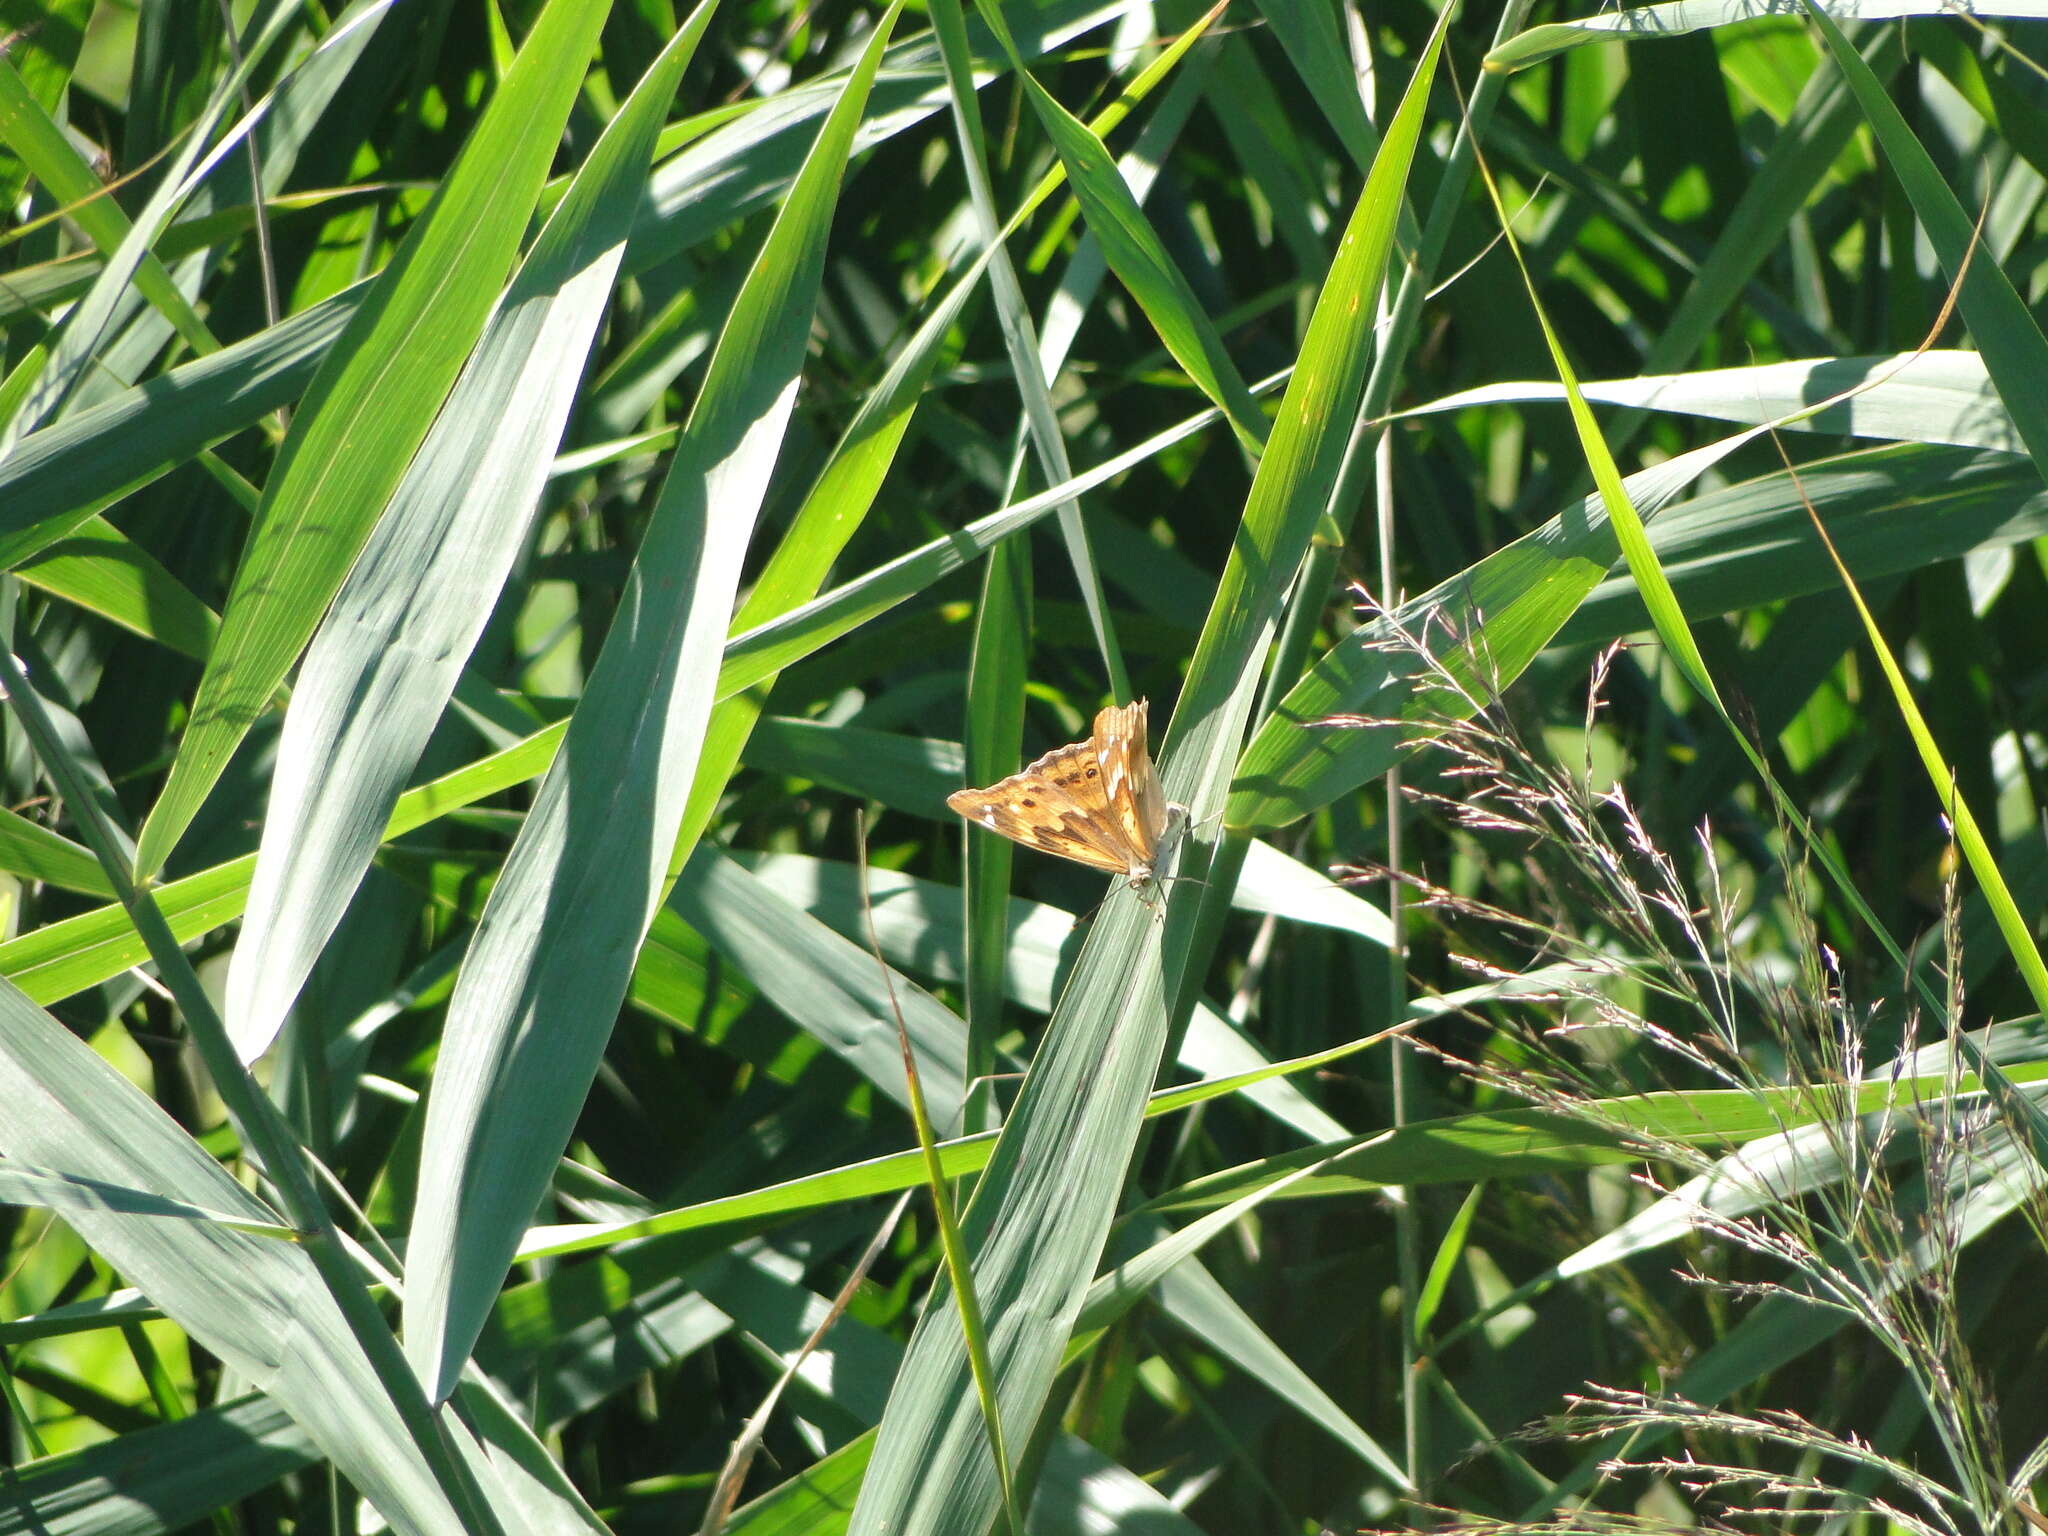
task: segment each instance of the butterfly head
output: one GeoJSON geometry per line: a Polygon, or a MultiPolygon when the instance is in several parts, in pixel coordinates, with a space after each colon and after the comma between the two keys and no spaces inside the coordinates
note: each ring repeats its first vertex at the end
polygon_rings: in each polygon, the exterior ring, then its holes
{"type": "Polygon", "coordinates": [[[1164,808],[1164,819],[1149,857],[1141,863],[1133,863],[1128,876],[1128,884],[1150,903],[1155,902],[1169,880],[1189,826],[1190,814],[1186,806],[1170,802],[1164,808]]]}

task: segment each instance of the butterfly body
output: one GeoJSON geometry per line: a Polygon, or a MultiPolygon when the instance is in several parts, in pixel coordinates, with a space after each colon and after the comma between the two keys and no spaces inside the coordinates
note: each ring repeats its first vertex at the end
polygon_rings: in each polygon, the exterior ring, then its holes
{"type": "Polygon", "coordinates": [[[1151,887],[1186,828],[1186,808],[1167,804],[1154,776],[1146,742],[1146,703],[1142,699],[1130,705],[1106,707],[1096,715],[1090,739],[1052,750],[997,784],[981,789],[964,789],[948,796],[948,805],[965,818],[1025,846],[1124,876],[1134,889],[1151,887]]]}

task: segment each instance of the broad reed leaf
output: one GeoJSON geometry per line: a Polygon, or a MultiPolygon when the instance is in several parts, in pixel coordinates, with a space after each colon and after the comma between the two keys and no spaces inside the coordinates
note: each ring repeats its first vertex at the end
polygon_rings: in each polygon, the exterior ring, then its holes
{"type": "MultiPolygon", "coordinates": [[[[1567,1113],[1548,1108],[1476,1113],[1425,1121],[1344,1142],[1295,1150],[1188,1182],[1154,1199],[1151,1208],[1172,1213],[1207,1209],[1315,1163],[1319,1171],[1287,1189],[1286,1199],[1307,1199],[1413,1184],[1527,1176],[1641,1159],[1644,1138],[1683,1143],[1703,1150],[1743,1146],[1814,1122],[1816,1112],[1850,1109],[1858,1115],[1911,1107],[1948,1081],[1939,1070],[1863,1083],[1839,1103],[1817,1105],[1810,1089],[1664,1091],[1588,1102],[1567,1113]]],[[[2007,1075],[2020,1084],[2048,1083],[2048,1061],[2014,1066],[2007,1075]]],[[[1961,1085],[1963,1092],[1982,1092],[1966,1074],[1961,1085]]]]}
{"type": "Polygon", "coordinates": [[[528,254],[309,648],[279,746],[262,846],[229,979],[225,1014],[238,1050],[247,1061],[266,1050],[369,865],[391,812],[522,549],[632,225],[657,131],[714,9],[714,0],[703,0],[616,114],[528,254]]]}
{"type": "MultiPolygon", "coordinates": [[[[1573,21],[1535,26],[1496,47],[1486,58],[1487,69],[1506,72],[1517,71],[1586,44],[1627,40],[1652,41],[1739,23],[1782,11],[1761,10],[1752,0],[1674,0],[1668,3],[1611,11],[1573,21]]],[[[1839,21],[1881,22],[1948,14],[1941,0],[1829,0],[1822,13],[1839,21]]],[[[2035,0],[1994,0],[1974,10],[1977,15],[2037,19],[2044,13],[2035,0]]]]}
{"type": "MultiPolygon", "coordinates": [[[[125,309],[137,295],[156,307],[202,355],[219,347],[159,259],[148,249],[152,227],[123,257],[119,254],[136,229],[115,201],[103,196],[99,180],[11,63],[0,58],[0,138],[50,192],[72,208],[79,227],[89,235],[109,264],[96,301],[82,306],[45,365],[25,406],[27,421],[16,418],[0,424],[10,435],[50,412],[77,381],[119,306],[125,309]]],[[[178,203],[178,194],[166,190],[144,217],[154,223],[166,222],[178,203]]],[[[200,139],[233,101],[231,85],[219,90],[200,139]]],[[[197,157],[198,145],[189,146],[170,182],[179,181],[197,157]]]]}
{"type": "Polygon", "coordinates": [[[11,1158],[0,1169],[0,1203],[65,1212],[101,1213],[208,1222],[242,1234],[290,1241],[293,1229],[273,1220],[263,1220],[211,1210],[153,1192],[109,1183],[98,1179],[38,1168],[11,1158]]]}
{"type": "MultiPolygon", "coordinates": [[[[943,982],[958,983],[967,971],[961,904],[955,890],[888,871],[870,870],[868,890],[878,945],[890,963],[943,982]]],[[[1070,912],[1013,898],[996,909],[1003,922],[1002,971],[998,979],[1004,1000],[1041,1015],[1049,1012],[1083,935],[1070,912]]],[[[742,861],[764,884],[857,943],[867,942],[866,918],[854,867],[797,855],[751,855],[742,861]]],[[[1265,911],[1356,930],[1368,922],[1321,900],[1310,884],[1321,877],[1261,844],[1257,844],[1234,894],[1244,910],[1265,911]]],[[[1259,1046],[1205,1002],[1197,1002],[1178,1051],[1178,1064],[1205,1079],[1253,1072],[1269,1063],[1259,1046]]],[[[1284,1078],[1247,1085],[1245,1097],[1306,1140],[1329,1140],[1347,1134],[1343,1125],[1284,1078]]],[[[1329,886],[1334,894],[1384,925],[1384,916],[1349,894],[1329,886]]]]}
{"type": "MultiPolygon", "coordinates": [[[[1168,1030],[1197,912],[1182,888],[1152,908],[1127,889],[1111,897],[1101,912],[963,1221],[1008,1434],[1020,1444],[1036,1422],[1096,1264],[1168,1030]]],[[[1169,794],[1202,818],[1219,805],[1256,684],[1263,637],[1326,502],[1364,378],[1369,328],[1361,323],[1380,287],[1442,33],[1441,21],[1393,121],[1322,290],[1169,733],[1161,772],[1169,794]]],[[[926,1307],[897,1378],[850,1528],[861,1536],[980,1529],[996,1511],[997,1481],[952,1299],[942,1296],[926,1307]]]]}
{"type": "Polygon", "coordinates": [[[18,441],[0,461],[0,568],[12,568],[71,533],[110,504],[297,397],[368,295],[367,281],[242,340],[62,418],[18,441]]]}
{"type": "MultiPolygon", "coordinates": [[[[1602,579],[1619,550],[1600,495],[1594,496],[1386,617],[1370,623],[1334,648],[1280,701],[1242,756],[1225,818],[1234,829],[1269,830],[1286,825],[1385,772],[1424,721],[1467,716],[1521,674],[1602,579]],[[1358,718],[1334,726],[1323,723],[1338,715],[1358,718]],[[1424,646],[1443,654],[1432,661],[1424,646]]],[[[1634,498],[1653,512],[1753,434],[1742,434],[1629,477],[1634,498]]]]}
{"type": "Polygon", "coordinates": [[[101,520],[92,520],[17,565],[13,573],[26,583],[183,655],[202,660],[210,649],[219,622],[215,614],[143,547],[101,520]]]}
{"type": "Polygon", "coordinates": [[[581,70],[563,64],[588,58],[606,8],[589,0],[550,0],[437,195],[317,373],[270,477],[177,758],[139,839],[136,864],[145,876],[161,869],[250,726],[264,712],[391,498],[484,325],[513,261],[575,94],[581,70]]]}
{"type": "MultiPolygon", "coordinates": [[[[1686,613],[1695,619],[1832,589],[1838,581],[1813,533],[1805,503],[1811,501],[1851,568],[1873,580],[1927,569],[1937,564],[2019,545],[2048,532],[2048,503],[2030,459],[2010,454],[1905,444],[1814,461],[1793,477],[1780,471],[1668,506],[1651,524],[1652,542],[1686,613]]],[[[1598,642],[1648,627],[1647,616],[1631,579],[1624,572],[1602,581],[1558,632],[1558,644],[1598,642]]]]}
{"type": "MultiPolygon", "coordinates": [[[[1856,389],[1856,393],[1817,414],[1784,423],[1791,431],[2020,451],[2020,439],[1977,351],[1936,350],[1890,356],[1800,359],[1756,366],[1581,383],[1587,401],[1653,411],[1691,414],[1748,425],[1791,416],[1802,407],[1856,389]]],[[[1561,384],[1536,382],[1488,384],[1398,412],[1398,419],[1500,403],[1563,402],[1567,396],[1561,384]]]]}
{"type": "Polygon", "coordinates": [[[1036,82],[1020,60],[1012,60],[1020,84],[1065,167],[1069,183],[1084,210],[1088,226],[1111,269],[1140,305],[1170,352],[1205,396],[1225,414],[1246,453],[1256,458],[1269,429],[1213,322],[1154,230],[1103,142],[1036,82]]]}
{"type": "Polygon", "coordinates": [[[112,887],[94,854],[50,829],[15,812],[0,812],[0,867],[12,874],[48,883],[56,887],[98,897],[111,897],[112,887]]]}
{"type": "MultiPolygon", "coordinates": [[[[1878,77],[1841,34],[1828,12],[1805,0],[1806,10],[1852,90],[1881,146],[1890,172],[1896,175],[1950,279],[1959,284],[1958,307],[2019,436],[2042,474],[2048,475],[2048,341],[2026,303],[1991,254],[1976,245],[1976,229],[1947,178],[1910,129],[1878,77]]],[[[2026,7],[2026,14],[2043,15],[2038,5],[2026,7]]]]}
{"type": "MultiPolygon", "coordinates": [[[[276,1400],[319,1447],[391,1520],[423,1532],[461,1533],[468,1529],[423,1461],[307,1253],[296,1244],[251,1236],[211,1221],[166,1219],[80,1203],[66,1207],[66,1220],[102,1255],[225,1364],[276,1400]]],[[[0,1124],[0,1151],[10,1158],[84,1181],[128,1187],[264,1226],[277,1226],[278,1216],[238,1184],[164,1112],[80,1041],[10,986],[0,986],[0,1091],[19,1111],[0,1124]]]]}
{"type": "MultiPolygon", "coordinates": [[[[1833,1108],[1818,1095],[1806,1107],[1816,1120],[1749,1142],[1720,1160],[1710,1172],[1700,1174],[1560,1262],[1550,1273],[1560,1279],[1582,1275],[1677,1240],[1700,1228],[1705,1210],[1723,1217],[1746,1216],[1781,1198],[1835,1185],[1855,1171],[1843,1160],[1839,1126],[1825,1121],[1833,1108]]],[[[1983,1060],[2024,1069],[2039,1066],[2048,1047],[2038,1029],[2007,1025],[1957,1039],[1966,1064],[1976,1068],[1983,1060]]],[[[1918,1048],[1887,1069],[1928,1080],[1950,1067],[1948,1042],[1918,1048]]],[[[1906,1130],[1915,1112],[1909,1107],[1873,1110],[1864,1132],[1877,1139],[1884,1121],[1906,1130]]],[[[2035,1074],[2031,1094],[2037,1098],[2048,1086],[2035,1074]]],[[[1968,1095],[1973,1103],[1986,1088],[1968,1095]]],[[[1910,1144],[1899,1145],[1902,1157],[1910,1144]]]]}
{"type": "Polygon", "coordinates": [[[746,550],[796,392],[836,194],[890,25],[880,26],[828,120],[731,313],[634,564],[625,599],[561,746],[486,908],[452,1000],[422,1147],[421,1196],[409,1256],[406,1334],[409,1352],[437,1400],[451,1390],[577,1117],[631,974],[632,959],[661,900],[718,682],[718,669],[746,550]]]}
{"type": "Polygon", "coordinates": [[[173,1531],[203,1520],[212,1511],[260,1490],[319,1459],[315,1444],[274,1399],[256,1393],[108,1441],[38,1460],[18,1471],[9,1502],[0,1508],[0,1531],[8,1536],[93,1530],[148,1533],[173,1531]],[[129,1524],[115,1525],[108,1506],[118,1502],[128,1507],[129,1524]]]}
{"type": "Polygon", "coordinates": [[[735,862],[709,849],[700,849],[686,866],[669,899],[673,910],[735,963],[785,1016],[814,1036],[900,1104],[905,1093],[896,1017],[897,1008],[918,1059],[920,1082],[938,1132],[956,1134],[966,1083],[965,1029],[961,1020],[923,989],[899,975],[889,987],[870,950],[805,913],[735,862]]]}

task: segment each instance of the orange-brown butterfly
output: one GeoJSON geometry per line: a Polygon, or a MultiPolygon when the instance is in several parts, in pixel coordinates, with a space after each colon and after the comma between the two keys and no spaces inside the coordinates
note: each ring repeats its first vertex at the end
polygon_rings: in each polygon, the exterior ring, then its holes
{"type": "Polygon", "coordinates": [[[1050,751],[1016,773],[987,788],[959,790],[948,797],[948,806],[966,818],[1022,845],[1125,876],[1133,889],[1145,890],[1169,861],[1187,825],[1187,808],[1166,802],[1156,780],[1147,748],[1147,701],[1104,708],[1095,717],[1090,739],[1050,751]]]}

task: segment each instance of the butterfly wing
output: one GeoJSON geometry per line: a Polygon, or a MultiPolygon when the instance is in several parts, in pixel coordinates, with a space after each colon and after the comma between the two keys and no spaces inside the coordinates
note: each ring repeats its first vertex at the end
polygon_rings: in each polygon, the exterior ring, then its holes
{"type": "Polygon", "coordinates": [[[1091,746],[1102,770],[1102,792],[1110,812],[1129,845],[1144,866],[1150,868],[1167,823],[1167,807],[1153,770],[1147,744],[1147,701],[1140,700],[1126,706],[1105,708],[1095,717],[1091,746]]]}
{"type": "Polygon", "coordinates": [[[1110,872],[1127,873],[1142,853],[1129,844],[1120,819],[1111,810],[1103,790],[1103,767],[1094,741],[1064,746],[1039,758],[1018,773],[984,789],[964,789],[949,796],[947,805],[965,818],[1025,846],[1110,872]]]}

